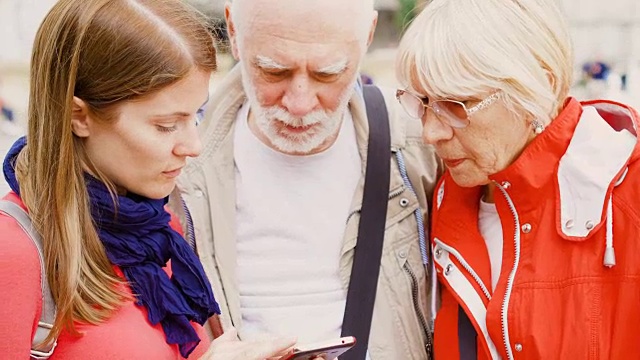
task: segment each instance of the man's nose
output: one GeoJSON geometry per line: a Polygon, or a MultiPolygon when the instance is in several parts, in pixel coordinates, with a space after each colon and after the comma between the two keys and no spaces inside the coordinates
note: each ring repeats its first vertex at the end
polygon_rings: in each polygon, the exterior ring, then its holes
{"type": "Polygon", "coordinates": [[[316,90],[311,81],[306,75],[300,75],[293,78],[286,91],[282,99],[282,104],[292,116],[299,117],[303,117],[316,109],[319,104],[316,90]]]}

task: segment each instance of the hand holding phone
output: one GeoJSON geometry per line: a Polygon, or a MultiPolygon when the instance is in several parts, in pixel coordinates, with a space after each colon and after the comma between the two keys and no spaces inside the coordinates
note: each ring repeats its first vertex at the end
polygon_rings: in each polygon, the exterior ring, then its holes
{"type": "Polygon", "coordinates": [[[230,328],[212,342],[206,353],[201,356],[198,360],[263,360],[267,358],[271,359],[272,357],[279,358],[286,354],[290,354],[293,350],[293,346],[296,340],[293,338],[268,338],[244,341],[239,341],[235,328],[230,328]]]}
{"type": "Polygon", "coordinates": [[[293,353],[280,358],[279,360],[312,360],[317,357],[320,357],[325,360],[334,360],[339,356],[343,354],[354,346],[356,342],[355,337],[344,337],[336,340],[328,341],[300,346],[295,346],[293,353]]]}

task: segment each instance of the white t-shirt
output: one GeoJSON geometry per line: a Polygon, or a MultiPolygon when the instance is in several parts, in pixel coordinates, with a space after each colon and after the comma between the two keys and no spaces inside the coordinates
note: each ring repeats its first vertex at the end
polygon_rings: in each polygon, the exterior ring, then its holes
{"type": "Polygon", "coordinates": [[[238,331],[242,339],[251,339],[265,333],[298,337],[299,344],[334,339],[340,335],[347,293],[339,277],[339,264],[346,222],[356,187],[362,175],[354,125],[350,113],[345,117],[335,143],[324,152],[307,156],[292,156],[275,151],[264,144],[253,134],[247,124],[249,107],[246,102],[238,114],[234,143],[234,152],[236,169],[237,233],[237,275],[243,324],[238,331]]]}
{"type": "Polygon", "coordinates": [[[496,207],[494,203],[488,203],[481,200],[480,202],[479,219],[479,229],[481,234],[484,239],[489,255],[491,266],[491,282],[492,288],[494,291],[500,275],[502,262],[503,248],[503,234],[500,219],[496,207]]]}

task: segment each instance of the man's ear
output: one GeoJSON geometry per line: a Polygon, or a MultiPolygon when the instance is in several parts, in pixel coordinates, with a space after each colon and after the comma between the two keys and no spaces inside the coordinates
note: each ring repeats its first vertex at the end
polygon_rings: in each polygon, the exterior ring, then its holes
{"type": "Polygon", "coordinates": [[[367,47],[369,47],[373,41],[375,32],[377,26],[378,16],[378,12],[376,11],[374,11],[374,15],[370,30],[368,39],[367,43],[367,47]]]}
{"type": "Polygon", "coordinates": [[[232,6],[230,2],[225,3],[225,17],[227,30],[231,51],[233,56],[235,60],[239,61],[239,52],[237,42],[237,33],[236,24],[235,24],[232,16],[231,7],[232,6]]]}
{"type": "Polygon", "coordinates": [[[72,114],[71,118],[72,130],[75,135],[81,138],[87,138],[90,134],[90,128],[89,123],[91,120],[90,118],[87,104],[82,100],[74,96],[72,104],[72,114]]]}

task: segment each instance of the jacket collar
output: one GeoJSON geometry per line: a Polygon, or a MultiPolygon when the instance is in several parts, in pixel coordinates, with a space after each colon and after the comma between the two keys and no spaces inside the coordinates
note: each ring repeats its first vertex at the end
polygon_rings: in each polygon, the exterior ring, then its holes
{"type": "Polygon", "coordinates": [[[569,240],[581,240],[596,232],[604,222],[606,216],[607,204],[614,186],[624,172],[637,150],[637,113],[628,106],[608,101],[593,101],[582,104],[571,98],[566,101],[564,109],[542,134],[536,137],[517,160],[505,170],[490,177],[505,188],[519,212],[525,212],[539,205],[539,199],[536,195],[544,187],[553,184],[557,194],[556,224],[560,235],[569,240]]]}
{"type": "Polygon", "coordinates": [[[491,176],[490,179],[505,187],[520,211],[527,211],[537,205],[537,198],[532,195],[537,193],[553,179],[559,162],[565,153],[583,111],[581,104],[575,99],[571,98],[566,101],[564,109],[560,113],[541,134],[536,137],[516,160],[504,170],[491,176]]]}

